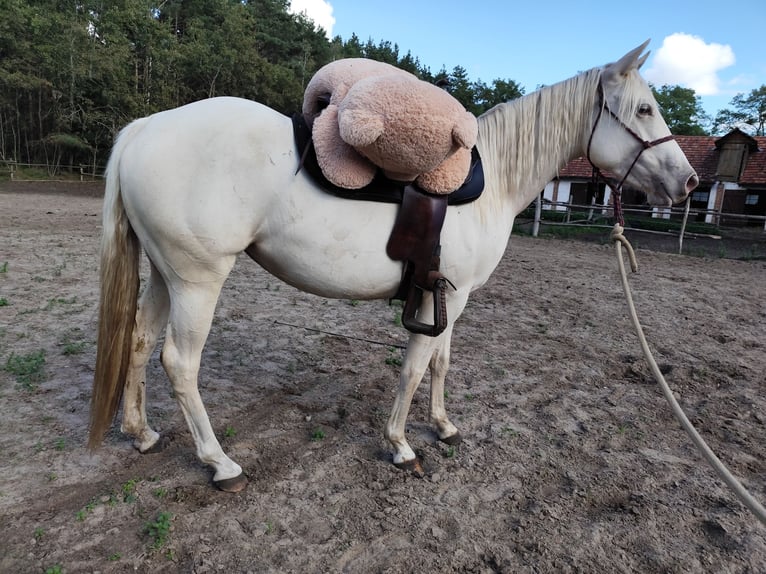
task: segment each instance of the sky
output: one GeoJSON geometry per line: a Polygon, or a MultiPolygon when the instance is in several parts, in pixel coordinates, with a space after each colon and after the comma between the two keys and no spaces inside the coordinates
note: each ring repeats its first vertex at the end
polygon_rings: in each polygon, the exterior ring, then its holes
{"type": "Polygon", "coordinates": [[[490,84],[495,79],[514,80],[530,93],[538,87],[567,79],[581,72],[616,60],[649,38],[651,55],[642,69],[643,76],[655,85],[678,85],[695,90],[707,114],[714,116],[718,110],[729,107],[732,98],[739,93],[747,94],[766,83],[766,49],[762,40],[766,21],[766,0],[738,0],[732,3],[709,0],[622,0],[540,1],[490,0],[471,2],[452,0],[291,0],[291,10],[303,12],[332,37],[338,35],[347,41],[354,32],[362,42],[386,40],[398,45],[401,57],[409,52],[434,73],[445,67],[448,72],[458,65],[466,69],[469,79],[490,84]]]}

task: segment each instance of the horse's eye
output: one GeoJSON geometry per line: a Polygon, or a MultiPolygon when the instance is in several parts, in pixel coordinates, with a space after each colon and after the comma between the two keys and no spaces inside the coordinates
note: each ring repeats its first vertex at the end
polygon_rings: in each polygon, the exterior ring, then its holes
{"type": "Polygon", "coordinates": [[[644,116],[648,116],[652,115],[652,108],[650,104],[649,104],[643,103],[645,104],[640,104],[638,108],[638,115],[644,116]]]}

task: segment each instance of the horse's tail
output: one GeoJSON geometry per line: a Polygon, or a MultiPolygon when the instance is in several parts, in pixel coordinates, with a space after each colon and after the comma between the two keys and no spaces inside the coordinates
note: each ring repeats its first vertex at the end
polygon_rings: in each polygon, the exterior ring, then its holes
{"type": "Polygon", "coordinates": [[[103,208],[103,228],[100,249],[100,294],[97,351],[91,406],[88,446],[91,450],[98,448],[116,415],[123,394],[131,355],[132,337],[136,314],[139,283],[140,245],[125,211],[122,198],[119,173],[119,166],[122,153],[144,120],[136,120],[123,129],[116,141],[107,165],[105,193],[103,208]]]}

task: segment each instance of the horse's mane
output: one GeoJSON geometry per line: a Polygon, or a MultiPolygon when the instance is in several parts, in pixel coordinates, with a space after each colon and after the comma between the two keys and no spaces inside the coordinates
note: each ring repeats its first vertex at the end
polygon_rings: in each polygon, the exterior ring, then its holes
{"type": "MultiPolygon", "coordinates": [[[[582,149],[585,129],[589,129],[592,109],[603,68],[597,67],[553,85],[544,87],[526,96],[496,106],[479,117],[479,131],[480,151],[497,159],[488,169],[493,170],[493,181],[506,185],[506,189],[498,189],[498,193],[526,194],[528,186],[533,184],[544,185],[572,158],[572,154],[582,149]]],[[[617,113],[620,117],[629,118],[637,106],[638,100],[646,97],[646,91],[638,86],[646,84],[637,71],[632,70],[628,75],[617,113]]]]}

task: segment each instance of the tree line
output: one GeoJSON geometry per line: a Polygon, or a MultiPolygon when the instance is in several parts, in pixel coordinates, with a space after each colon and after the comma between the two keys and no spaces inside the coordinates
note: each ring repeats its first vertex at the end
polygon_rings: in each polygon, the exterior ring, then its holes
{"type": "MultiPolygon", "coordinates": [[[[401,54],[398,45],[387,40],[326,38],[324,31],[302,15],[289,13],[289,0],[0,0],[0,133],[0,160],[46,165],[51,173],[63,165],[103,166],[117,131],[133,119],[216,95],[230,95],[256,100],[286,114],[300,110],[305,85],[320,66],[342,57],[366,57],[390,63],[411,72],[425,80],[442,84],[471,112],[478,115],[498,103],[523,96],[525,89],[513,80],[472,81],[462,66],[433,72],[409,52],[401,54]]],[[[665,87],[668,108],[677,101],[678,125],[685,130],[703,130],[698,96],[665,87]]]]}

